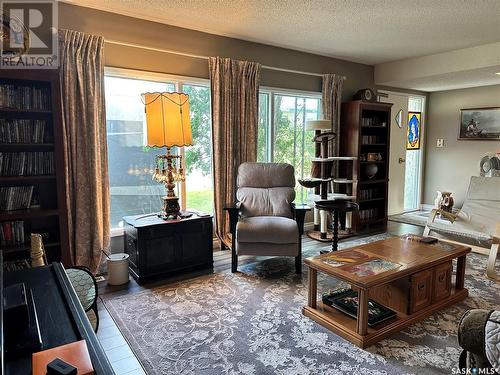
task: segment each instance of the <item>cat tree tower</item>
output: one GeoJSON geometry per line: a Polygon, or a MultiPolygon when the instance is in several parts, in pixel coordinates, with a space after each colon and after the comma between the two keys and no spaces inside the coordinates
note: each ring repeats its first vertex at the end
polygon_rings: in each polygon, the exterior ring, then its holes
{"type": "MultiPolygon", "coordinates": [[[[336,133],[331,131],[331,122],[328,120],[313,120],[306,122],[306,130],[315,130],[315,136],[313,140],[315,143],[315,158],[312,159],[312,165],[311,178],[302,179],[298,182],[305,187],[314,189],[314,193],[311,197],[314,202],[321,200],[354,200],[356,195],[353,190],[354,184],[354,161],[358,158],[354,157],[346,157],[330,155],[330,143],[336,139],[336,133]]],[[[332,240],[332,233],[328,229],[328,216],[325,211],[314,208],[314,229],[307,232],[308,236],[313,239],[324,242],[328,242],[332,240]]],[[[345,220],[341,220],[342,227],[339,233],[339,238],[345,238],[352,235],[351,228],[351,214],[347,213],[345,220]]]]}

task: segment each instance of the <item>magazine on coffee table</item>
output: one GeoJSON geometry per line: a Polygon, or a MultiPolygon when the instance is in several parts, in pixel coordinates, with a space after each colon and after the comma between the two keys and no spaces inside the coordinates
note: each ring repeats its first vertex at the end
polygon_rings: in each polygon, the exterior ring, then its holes
{"type": "MultiPolygon", "coordinates": [[[[323,303],[340,311],[353,318],[357,318],[358,304],[358,293],[351,289],[345,289],[324,295],[322,299],[323,303]]],[[[372,327],[397,316],[396,312],[370,299],[368,300],[368,326],[372,327]]]]}
{"type": "Polygon", "coordinates": [[[346,265],[341,269],[360,277],[373,276],[387,271],[397,269],[402,265],[388,260],[377,258],[372,258],[365,262],[360,264],[350,264],[346,265]]]}
{"type": "Polygon", "coordinates": [[[321,258],[322,262],[323,262],[333,267],[338,267],[350,263],[354,263],[363,260],[369,259],[368,255],[355,249],[347,251],[344,251],[340,253],[334,252],[333,253],[321,258]]]}

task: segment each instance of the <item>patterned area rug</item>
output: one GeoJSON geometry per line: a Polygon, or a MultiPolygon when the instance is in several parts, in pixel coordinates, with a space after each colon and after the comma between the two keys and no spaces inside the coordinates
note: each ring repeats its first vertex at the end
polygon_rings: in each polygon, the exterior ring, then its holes
{"type": "MultiPolygon", "coordinates": [[[[307,299],[307,270],[300,276],[294,273],[293,258],[270,258],[262,262],[240,267],[241,273],[218,273],[123,296],[107,296],[104,303],[148,374],[298,374],[451,374],[458,365],[459,349],[456,332],[458,322],[465,310],[472,308],[496,309],[500,300],[500,284],[485,278],[486,257],[473,253],[467,259],[466,284],[471,296],[463,302],[433,315],[427,319],[364,350],[357,347],[302,315],[301,310],[307,299]]],[[[343,242],[340,247],[344,248],[381,239],[383,235],[343,242]]],[[[333,279],[319,277],[321,291],[342,286],[333,279]]],[[[316,255],[317,251],[312,251],[305,256],[316,255]]]]}

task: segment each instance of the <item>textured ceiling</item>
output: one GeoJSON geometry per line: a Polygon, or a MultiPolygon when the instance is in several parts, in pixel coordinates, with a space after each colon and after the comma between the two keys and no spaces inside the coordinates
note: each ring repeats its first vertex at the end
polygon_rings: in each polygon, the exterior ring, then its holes
{"type": "Polygon", "coordinates": [[[387,82],[386,85],[400,88],[404,88],[429,92],[468,88],[473,87],[477,87],[493,85],[500,85],[500,75],[495,74],[496,72],[500,72],[500,67],[488,67],[488,68],[442,74],[438,75],[416,78],[418,79],[401,80],[393,82],[387,82]]]}
{"type": "Polygon", "coordinates": [[[208,0],[64,0],[67,2],[210,33],[305,51],[368,64],[376,64],[500,41],[500,0],[208,0]]]}

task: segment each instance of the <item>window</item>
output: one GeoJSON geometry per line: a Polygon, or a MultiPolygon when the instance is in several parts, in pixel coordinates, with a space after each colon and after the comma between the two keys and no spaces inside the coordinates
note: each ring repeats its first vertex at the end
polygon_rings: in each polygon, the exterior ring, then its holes
{"type": "MultiPolygon", "coordinates": [[[[292,94],[262,90],[259,97],[259,120],[258,143],[258,161],[268,161],[288,163],[294,166],[296,178],[302,178],[310,175],[312,165],[311,160],[314,156],[315,147],[313,141],[314,131],[305,131],[305,121],[320,119],[321,109],[321,103],[320,94],[310,95],[292,94]]],[[[306,192],[297,182],[297,201],[306,200],[306,192]]]]}
{"type": "Polygon", "coordinates": [[[151,148],[145,147],[145,124],[144,107],[140,95],[145,92],[158,91],[182,91],[190,96],[191,125],[193,134],[193,145],[181,150],[172,150],[184,154],[186,177],[185,183],[177,183],[182,208],[209,212],[213,211],[213,195],[211,171],[211,134],[210,91],[206,83],[190,83],[158,76],[150,78],[144,73],[145,79],[130,76],[124,72],[106,71],[105,80],[107,134],[111,205],[110,221],[112,229],[123,227],[122,216],[144,214],[160,211],[162,204],[162,198],[165,194],[165,186],[151,179],[156,154],[164,153],[165,149],[151,148]]]}

